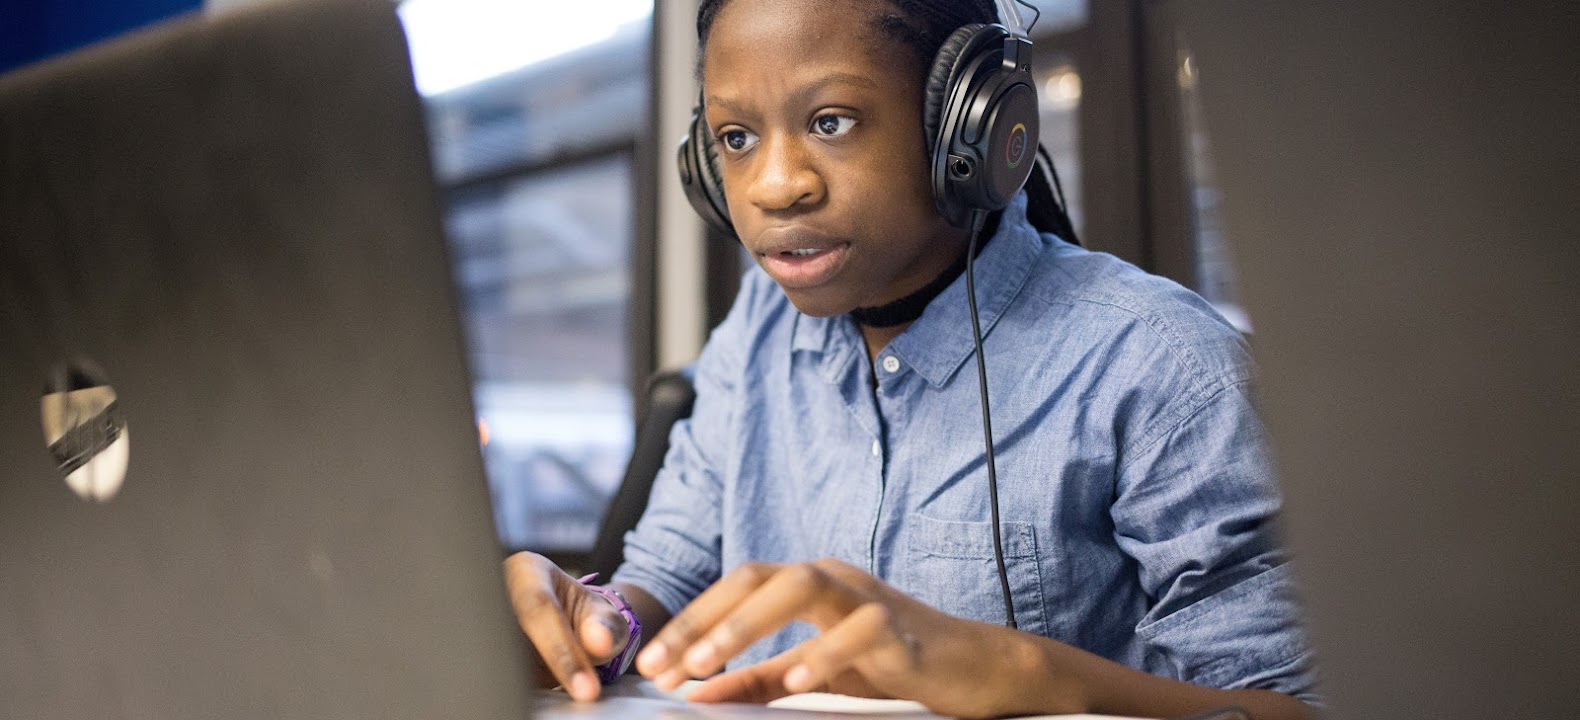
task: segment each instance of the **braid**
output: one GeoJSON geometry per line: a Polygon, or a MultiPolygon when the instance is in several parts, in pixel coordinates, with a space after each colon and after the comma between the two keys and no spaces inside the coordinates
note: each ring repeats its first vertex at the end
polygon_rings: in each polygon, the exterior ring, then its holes
{"type": "MultiPolygon", "coordinates": [[[[956,29],[969,24],[998,22],[995,0],[885,0],[890,9],[880,14],[875,23],[878,30],[913,50],[924,72],[930,71],[934,57],[947,39],[956,29]]],[[[1040,232],[1053,233],[1066,240],[1078,243],[1061,199],[1056,198],[1053,186],[1045,176],[1034,168],[1025,187],[1028,197],[1027,220],[1040,232]]],[[[700,83],[702,59],[715,18],[729,0],[700,0],[697,19],[699,49],[696,75],[700,83]]],[[[1052,172],[1051,159],[1042,151],[1042,162],[1052,172]]]]}

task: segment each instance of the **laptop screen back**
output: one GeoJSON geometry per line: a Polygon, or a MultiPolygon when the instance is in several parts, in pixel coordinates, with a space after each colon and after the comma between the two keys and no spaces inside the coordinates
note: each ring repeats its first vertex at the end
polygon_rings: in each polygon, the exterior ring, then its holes
{"type": "Polygon", "coordinates": [[[277,3],[218,17],[196,17],[0,77],[0,604],[0,695],[8,716],[36,718],[525,717],[531,694],[524,648],[503,591],[451,279],[428,162],[425,133],[401,30],[389,2],[277,3]]]}

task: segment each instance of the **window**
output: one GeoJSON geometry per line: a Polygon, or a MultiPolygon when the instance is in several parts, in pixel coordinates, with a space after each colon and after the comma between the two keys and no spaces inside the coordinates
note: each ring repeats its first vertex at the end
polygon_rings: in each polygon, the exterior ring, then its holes
{"type": "Polygon", "coordinates": [[[1071,221],[1079,235],[1083,226],[1080,149],[1080,121],[1081,77],[1072,55],[1050,50],[1039,52],[1033,71],[1036,79],[1040,112],[1040,142],[1052,158],[1067,205],[1071,221]]]}
{"type": "Polygon", "coordinates": [[[1030,24],[1036,15],[1036,22],[1030,29],[1035,54],[1033,66],[1040,109],[1040,142],[1052,158],[1066,201],[1070,218],[1078,233],[1083,229],[1082,197],[1081,126],[1082,77],[1077,46],[1081,31],[1087,24],[1088,13],[1087,0],[1034,0],[1039,16],[1021,7],[1022,23],[1030,24]]]}
{"type": "Polygon", "coordinates": [[[1242,332],[1251,332],[1250,318],[1241,305],[1231,257],[1220,219],[1219,193],[1213,171],[1209,138],[1202,116],[1197,87],[1197,73],[1193,59],[1186,48],[1180,46],[1176,62],[1176,83],[1179,94],[1181,156],[1189,200],[1187,207],[1191,220],[1189,227],[1194,257],[1195,289],[1242,332]]]}
{"type": "Polygon", "coordinates": [[[652,369],[634,359],[652,354],[632,347],[635,308],[652,304],[635,273],[638,220],[637,150],[647,129],[651,0],[613,0],[590,14],[572,6],[500,0],[407,0],[400,8],[412,50],[416,79],[427,103],[435,171],[445,195],[447,228],[468,337],[479,430],[501,543],[505,547],[572,557],[590,548],[609,497],[622,477],[633,435],[633,386],[652,369]]]}
{"type": "Polygon", "coordinates": [[[1202,116],[1198,69],[1186,38],[1179,31],[1178,13],[1184,9],[1170,0],[1154,0],[1142,5],[1147,31],[1143,38],[1146,101],[1150,134],[1146,157],[1151,184],[1147,202],[1153,222],[1150,240],[1153,271],[1165,274],[1197,291],[1242,332],[1251,332],[1251,321],[1241,304],[1232,260],[1221,222],[1220,196],[1213,166],[1211,138],[1202,116]]]}

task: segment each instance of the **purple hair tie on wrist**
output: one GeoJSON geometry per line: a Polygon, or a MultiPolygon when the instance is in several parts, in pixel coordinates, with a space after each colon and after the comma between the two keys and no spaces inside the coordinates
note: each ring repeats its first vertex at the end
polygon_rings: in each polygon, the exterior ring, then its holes
{"type": "Polygon", "coordinates": [[[616,591],[608,587],[591,584],[598,574],[593,573],[577,579],[583,586],[607,599],[619,612],[627,622],[629,632],[626,644],[623,649],[605,664],[597,667],[597,673],[601,682],[606,685],[614,683],[627,669],[634,656],[641,637],[642,627],[638,618],[625,598],[616,591]]]}

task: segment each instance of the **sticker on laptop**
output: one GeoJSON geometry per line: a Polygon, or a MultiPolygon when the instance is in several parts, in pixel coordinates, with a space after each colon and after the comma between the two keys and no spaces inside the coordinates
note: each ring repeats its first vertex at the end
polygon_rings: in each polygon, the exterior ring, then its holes
{"type": "Polygon", "coordinates": [[[69,488],[82,499],[102,503],[113,499],[124,484],[129,464],[130,447],[129,432],[115,392],[100,368],[90,361],[83,359],[64,364],[50,374],[41,402],[41,413],[45,442],[58,470],[69,488]]]}

